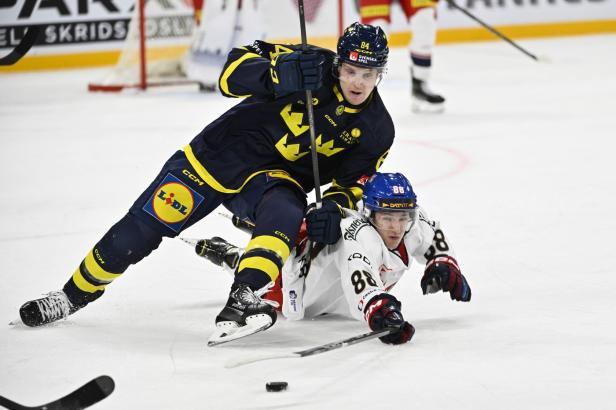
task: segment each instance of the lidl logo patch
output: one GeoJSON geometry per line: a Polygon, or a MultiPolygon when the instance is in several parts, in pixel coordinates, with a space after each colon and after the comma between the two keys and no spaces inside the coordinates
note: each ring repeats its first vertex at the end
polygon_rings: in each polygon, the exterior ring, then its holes
{"type": "Polygon", "coordinates": [[[162,223],[178,233],[193,211],[203,202],[204,198],[177,178],[171,174],[167,174],[150,199],[143,208],[144,210],[162,223]]]}

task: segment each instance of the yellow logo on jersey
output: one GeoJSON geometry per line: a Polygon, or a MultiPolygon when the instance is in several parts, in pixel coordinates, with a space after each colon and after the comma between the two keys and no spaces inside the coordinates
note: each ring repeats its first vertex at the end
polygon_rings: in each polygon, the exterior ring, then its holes
{"type": "Polygon", "coordinates": [[[289,161],[295,161],[309,153],[309,151],[304,152],[300,153],[300,144],[291,144],[287,142],[288,138],[288,132],[275,144],[276,149],[283,155],[283,157],[289,161]]]}
{"type": "MultiPolygon", "coordinates": [[[[302,125],[305,113],[301,112],[293,111],[293,106],[290,102],[281,110],[280,114],[287,127],[296,138],[309,130],[309,125],[302,125]]],[[[298,143],[289,143],[289,133],[286,133],[275,145],[276,149],[282,154],[284,158],[290,161],[295,161],[310,153],[310,147],[307,147],[306,151],[300,152],[302,146],[298,143]]],[[[329,157],[345,149],[343,148],[334,148],[334,138],[323,143],[321,134],[316,138],[317,152],[329,157]]],[[[336,125],[332,119],[328,118],[333,125],[336,125]]],[[[340,106],[343,110],[345,106],[340,106]]]]}
{"type": "Polygon", "coordinates": [[[317,148],[317,152],[327,156],[328,157],[334,155],[339,152],[345,149],[343,148],[335,148],[333,147],[334,143],[333,139],[324,143],[322,141],[322,135],[319,135],[315,142],[316,142],[317,148]]]}
{"type": "Polygon", "coordinates": [[[293,104],[289,103],[281,110],[280,114],[283,120],[288,128],[296,137],[300,135],[309,130],[309,125],[302,125],[304,114],[301,112],[296,112],[292,110],[292,105],[293,104]]]}

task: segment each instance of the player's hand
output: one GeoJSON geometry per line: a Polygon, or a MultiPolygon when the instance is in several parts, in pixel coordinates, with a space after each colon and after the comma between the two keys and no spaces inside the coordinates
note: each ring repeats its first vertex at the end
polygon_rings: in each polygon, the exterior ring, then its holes
{"type": "Polygon", "coordinates": [[[307,234],[309,239],[314,242],[329,244],[335,244],[341,236],[341,231],[340,224],[342,217],[342,210],[334,201],[328,200],[323,200],[321,208],[317,209],[314,203],[308,206],[305,217],[307,234]]]}
{"type": "Polygon", "coordinates": [[[393,296],[385,293],[377,296],[370,301],[364,311],[366,320],[373,331],[382,330],[386,328],[397,328],[398,330],[379,338],[383,343],[390,344],[402,344],[411,340],[415,332],[414,326],[404,320],[400,310],[402,304],[393,296]]]}
{"type": "Polygon", "coordinates": [[[323,66],[325,59],[323,54],[312,51],[296,51],[288,53],[281,53],[272,62],[270,73],[274,90],[276,96],[283,96],[294,92],[306,90],[315,90],[321,87],[323,82],[323,66]]]}
{"type": "Polygon", "coordinates": [[[462,301],[466,302],[471,300],[471,290],[465,278],[461,273],[456,260],[448,256],[438,256],[428,262],[426,266],[424,274],[421,280],[421,286],[423,294],[434,293],[441,290],[445,292],[449,292],[452,300],[462,301]]]}

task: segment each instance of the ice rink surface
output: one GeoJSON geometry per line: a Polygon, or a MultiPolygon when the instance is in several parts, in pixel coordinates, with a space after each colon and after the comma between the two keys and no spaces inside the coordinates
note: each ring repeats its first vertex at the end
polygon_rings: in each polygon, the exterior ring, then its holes
{"type": "MultiPolygon", "coordinates": [[[[216,315],[225,302],[231,281],[226,273],[196,256],[182,241],[167,238],[155,252],[109,286],[104,297],[57,325],[34,329],[8,325],[24,302],[61,287],[94,244],[126,211],[169,156],[236,101],[187,89],[159,90],[117,95],[89,94],[85,84],[100,77],[100,70],[0,75],[0,278],[0,394],[26,405],[42,404],[61,396],[99,374],[110,374],[116,381],[116,392],[94,408],[107,409],[518,409],[614,409],[616,377],[616,253],[612,242],[616,228],[616,169],[614,158],[616,143],[616,35],[520,41],[534,53],[549,57],[550,63],[536,63],[501,41],[437,47],[432,87],[448,98],[444,115],[411,114],[405,51],[393,50],[388,77],[379,88],[396,124],[396,141],[382,171],[402,171],[411,178],[421,204],[432,218],[440,220],[455,246],[461,267],[474,292],[471,304],[453,303],[446,294],[422,296],[419,284],[422,268],[415,265],[392,292],[403,302],[403,315],[418,329],[411,344],[394,347],[373,341],[308,358],[278,360],[226,370],[223,363],[234,357],[260,353],[286,353],[366,332],[366,324],[333,317],[301,322],[279,321],[271,330],[218,348],[205,347],[216,315]],[[265,382],[287,380],[290,389],[281,393],[266,393],[265,382]]],[[[214,214],[184,233],[186,237],[201,238],[221,235],[243,246],[249,239],[218,214],[214,214]]]]}

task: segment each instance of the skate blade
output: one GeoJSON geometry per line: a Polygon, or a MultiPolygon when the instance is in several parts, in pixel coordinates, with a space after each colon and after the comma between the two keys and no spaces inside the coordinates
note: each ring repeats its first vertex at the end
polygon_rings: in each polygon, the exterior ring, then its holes
{"type": "Polygon", "coordinates": [[[245,337],[265,330],[273,325],[271,317],[265,314],[249,316],[246,320],[246,326],[237,326],[237,323],[233,322],[221,322],[217,324],[217,328],[211,336],[207,343],[208,347],[212,347],[245,337]]]}
{"type": "Polygon", "coordinates": [[[445,108],[445,104],[443,103],[434,104],[426,102],[427,101],[413,99],[412,103],[411,108],[414,113],[423,114],[439,114],[444,112],[445,108]]]}

